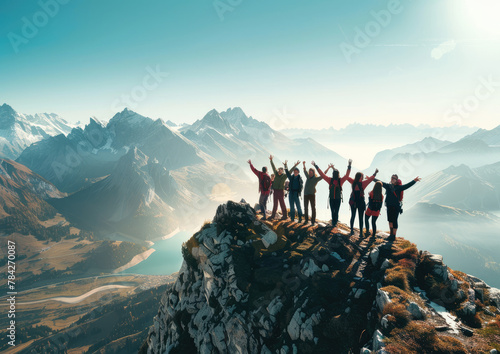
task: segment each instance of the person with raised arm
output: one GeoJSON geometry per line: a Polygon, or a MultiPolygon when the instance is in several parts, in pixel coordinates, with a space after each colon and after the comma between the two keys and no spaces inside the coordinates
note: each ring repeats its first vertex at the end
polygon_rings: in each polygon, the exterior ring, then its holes
{"type": "MultiPolygon", "coordinates": [[[[390,232],[389,241],[394,241],[396,237],[398,226],[398,220],[399,216],[403,211],[402,209],[403,191],[411,187],[422,179],[417,176],[415,179],[404,185],[402,183],[397,174],[393,174],[391,178],[391,183],[386,183],[382,182],[383,187],[386,191],[386,198],[387,216],[390,228],[390,232]]],[[[380,180],[375,179],[377,183],[380,180]]]]}
{"type": "Polygon", "coordinates": [[[377,168],[373,175],[365,179],[364,178],[364,174],[361,172],[357,172],[354,179],[349,177],[348,180],[352,185],[352,189],[350,197],[349,202],[351,209],[350,229],[351,229],[350,236],[354,235],[354,224],[357,211],[358,215],[359,221],[360,238],[364,237],[363,234],[363,226],[364,220],[363,216],[366,208],[366,203],[365,198],[364,191],[369,184],[374,180],[378,172],[377,168]]]}
{"type": "Polygon", "coordinates": [[[291,169],[292,173],[288,170],[287,161],[285,161],[284,164],[285,168],[285,172],[288,178],[289,182],[289,193],[290,217],[293,222],[295,218],[295,209],[297,209],[298,219],[299,224],[302,220],[302,211],[300,203],[300,197],[302,192],[303,186],[303,181],[300,175],[300,171],[297,167],[300,162],[301,161],[297,161],[291,169]]]}
{"type": "MultiPolygon", "coordinates": [[[[311,225],[315,225],[316,219],[316,186],[319,181],[322,180],[322,176],[317,176],[315,171],[312,167],[307,171],[306,167],[306,163],[307,162],[303,161],[303,170],[306,177],[306,181],[304,189],[304,206],[305,212],[304,219],[304,223],[308,224],[309,220],[309,203],[311,207],[311,225]]],[[[330,167],[326,170],[328,171],[330,167]]]]}
{"type": "Polygon", "coordinates": [[[273,206],[272,213],[270,218],[273,219],[275,218],[277,209],[279,203],[282,213],[282,220],[287,220],[287,211],[285,203],[284,196],[285,182],[287,178],[283,168],[276,169],[273,161],[273,157],[271,154],[269,158],[275,176],[272,184],[273,196],[273,206]]]}
{"type": "Polygon", "coordinates": [[[382,190],[383,186],[382,182],[379,181],[375,183],[373,190],[369,193],[368,198],[368,206],[365,214],[366,236],[370,235],[370,230],[369,232],[370,226],[369,222],[370,216],[372,219],[372,234],[375,238],[377,231],[376,222],[379,216],[380,216],[380,212],[382,207],[384,198],[382,190]]]}
{"type": "Polygon", "coordinates": [[[257,171],[250,160],[247,160],[253,173],[258,177],[259,183],[259,193],[260,191],[259,203],[260,209],[263,215],[262,220],[266,220],[266,209],[267,201],[269,197],[271,188],[271,182],[272,184],[271,178],[267,172],[267,166],[262,167],[262,171],[257,171]]]}
{"type": "Polygon", "coordinates": [[[351,158],[348,162],[347,172],[341,179],[340,172],[335,168],[333,164],[329,164],[328,168],[323,172],[314,161],[311,162],[318,172],[321,177],[329,184],[329,203],[331,211],[332,221],[332,227],[336,227],[338,220],[339,216],[339,212],[342,200],[342,187],[345,182],[349,177],[351,169],[352,163],[351,158]],[[333,170],[332,177],[328,177],[326,174],[331,167],[333,170]]]}

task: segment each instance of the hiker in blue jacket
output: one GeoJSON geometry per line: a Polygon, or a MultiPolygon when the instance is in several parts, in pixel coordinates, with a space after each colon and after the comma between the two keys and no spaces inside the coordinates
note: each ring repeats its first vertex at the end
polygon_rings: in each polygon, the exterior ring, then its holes
{"type": "Polygon", "coordinates": [[[284,163],[285,168],[285,172],[289,180],[289,195],[290,217],[293,222],[295,218],[295,209],[297,209],[298,221],[301,222],[302,220],[302,211],[300,203],[300,196],[302,192],[303,185],[303,181],[300,175],[300,171],[297,167],[300,162],[299,160],[292,168],[292,174],[288,169],[287,164],[287,160],[284,163]]]}

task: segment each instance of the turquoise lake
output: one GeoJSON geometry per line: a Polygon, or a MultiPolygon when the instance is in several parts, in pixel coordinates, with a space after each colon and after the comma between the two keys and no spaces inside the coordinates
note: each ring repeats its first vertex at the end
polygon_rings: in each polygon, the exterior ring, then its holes
{"type": "Polygon", "coordinates": [[[168,275],[178,271],[182,265],[183,259],[181,251],[182,243],[186,242],[191,236],[193,234],[182,231],[167,239],[158,241],[152,246],[155,250],[146,260],[120,273],[123,274],[133,274],[156,275],[168,275]]]}

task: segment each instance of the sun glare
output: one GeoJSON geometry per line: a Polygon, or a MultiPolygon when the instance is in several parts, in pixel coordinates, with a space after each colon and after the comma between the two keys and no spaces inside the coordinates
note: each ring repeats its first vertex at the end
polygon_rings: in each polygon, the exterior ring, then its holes
{"type": "Polygon", "coordinates": [[[476,27],[481,30],[484,34],[495,35],[500,35],[500,23],[499,19],[500,13],[500,0],[465,0],[465,10],[467,15],[473,22],[476,27]]]}

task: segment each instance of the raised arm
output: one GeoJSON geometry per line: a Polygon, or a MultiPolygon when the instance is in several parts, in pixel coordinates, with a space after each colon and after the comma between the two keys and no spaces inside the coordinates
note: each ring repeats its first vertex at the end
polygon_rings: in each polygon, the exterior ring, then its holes
{"type": "Polygon", "coordinates": [[[373,175],[369,177],[362,182],[363,189],[364,189],[373,181],[374,181],[375,178],[378,172],[379,172],[377,168],[373,175]]]}
{"type": "Polygon", "coordinates": [[[248,160],[248,162],[253,173],[258,177],[260,177],[260,174],[258,170],[256,170],[251,161],[252,160],[248,160]]]}
{"type": "Polygon", "coordinates": [[[396,187],[398,191],[403,191],[411,187],[421,180],[419,177],[418,177],[406,184],[399,186],[396,187]]]}
{"type": "Polygon", "coordinates": [[[352,165],[352,159],[349,159],[348,164],[347,170],[345,175],[341,179],[341,185],[347,180],[349,179],[352,165]]]}
{"type": "Polygon", "coordinates": [[[319,167],[313,160],[312,163],[318,172],[321,177],[327,182],[330,183],[331,180],[332,179],[328,177],[319,167]]]}
{"type": "Polygon", "coordinates": [[[306,163],[307,162],[303,161],[303,169],[306,179],[310,177],[309,176],[308,172],[306,168],[306,163]]]}
{"type": "Polygon", "coordinates": [[[287,163],[287,159],[284,163],[284,165],[285,173],[288,179],[290,180],[292,179],[292,175],[290,173],[288,169],[287,163]]]}
{"type": "Polygon", "coordinates": [[[278,173],[274,164],[273,160],[273,156],[271,155],[270,155],[270,160],[271,166],[275,175],[279,174],[278,173]]]}

